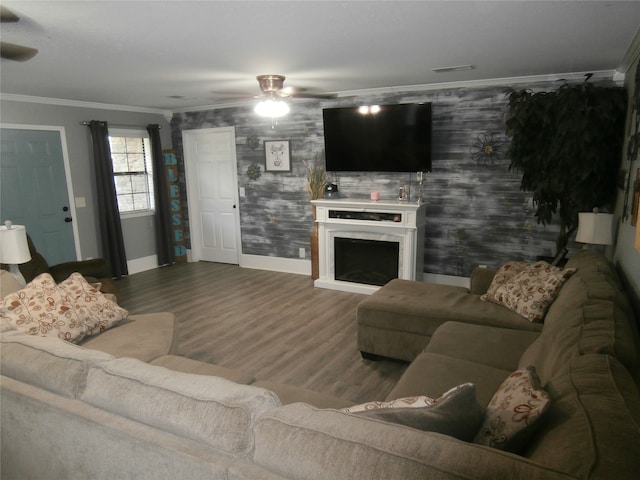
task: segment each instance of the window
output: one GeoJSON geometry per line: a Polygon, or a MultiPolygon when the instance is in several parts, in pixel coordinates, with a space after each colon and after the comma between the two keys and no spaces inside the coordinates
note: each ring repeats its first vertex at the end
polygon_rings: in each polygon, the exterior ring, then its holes
{"type": "Polygon", "coordinates": [[[117,130],[111,129],[109,138],[114,175],[114,179],[119,210],[122,215],[127,215],[145,213],[152,213],[154,209],[154,202],[151,151],[148,135],[146,131],[130,130],[117,130]]]}

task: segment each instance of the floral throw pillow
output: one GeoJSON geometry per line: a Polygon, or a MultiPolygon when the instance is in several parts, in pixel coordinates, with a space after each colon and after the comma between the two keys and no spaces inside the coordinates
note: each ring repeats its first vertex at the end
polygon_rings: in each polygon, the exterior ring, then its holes
{"type": "Polygon", "coordinates": [[[363,411],[380,409],[399,408],[420,408],[435,405],[438,399],[425,396],[413,396],[411,397],[406,397],[390,401],[374,401],[365,403],[342,409],[342,411],[350,413],[362,412],[363,411]]]}
{"type": "Polygon", "coordinates": [[[526,434],[531,432],[531,427],[547,409],[550,404],[550,396],[541,388],[539,379],[532,365],[514,372],[502,383],[493,396],[487,407],[484,420],[473,441],[478,444],[487,445],[501,450],[516,451],[526,442],[526,434]]]}
{"type": "Polygon", "coordinates": [[[58,285],[68,296],[75,310],[77,311],[80,318],[85,324],[87,328],[86,335],[90,336],[100,333],[116,324],[128,316],[128,311],[109,299],[99,291],[99,287],[91,284],[79,273],[76,272],[58,285]]]}
{"type": "Polygon", "coordinates": [[[2,301],[0,308],[0,316],[5,319],[16,329],[31,335],[56,336],[68,341],[79,341],[86,335],[87,329],[83,320],[65,292],[58,288],[52,276],[46,273],[36,277],[22,289],[7,295],[2,301]]]}
{"type": "Polygon", "coordinates": [[[511,278],[505,283],[496,289],[492,300],[505,306],[534,323],[541,323],[550,305],[555,299],[560,288],[573,274],[577,269],[569,268],[561,269],[543,261],[540,261],[530,265],[525,269],[511,278]]]}
{"type": "Polygon", "coordinates": [[[530,264],[525,262],[509,261],[501,266],[497,271],[493,278],[491,283],[486,293],[481,296],[482,300],[495,302],[494,296],[497,289],[503,285],[514,276],[526,269],[530,264]]]}

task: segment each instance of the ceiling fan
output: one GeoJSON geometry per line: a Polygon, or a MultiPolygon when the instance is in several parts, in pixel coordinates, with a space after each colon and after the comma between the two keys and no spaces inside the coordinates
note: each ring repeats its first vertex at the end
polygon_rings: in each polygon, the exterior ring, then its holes
{"type": "Polygon", "coordinates": [[[334,93],[317,93],[307,92],[306,89],[293,87],[284,87],[284,81],[286,77],[284,75],[270,74],[264,74],[256,77],[263,95],[271,98],[275,98],[279,97],[284,98],[301,98],[324,99],[330,99],[337,98],[338,95],[334,93]]]}
{"type": "MultiPolygon", "coordinates": [[[[22,62],[26,61],[34,57],[38,53],[37,49],[25,46],[2,41],[0,43],[0,58],[5,59],[22,62]]],[[[5,6],[0,6],[0,23],[16,23],[20,20],[19,17],[5,6]]]]}

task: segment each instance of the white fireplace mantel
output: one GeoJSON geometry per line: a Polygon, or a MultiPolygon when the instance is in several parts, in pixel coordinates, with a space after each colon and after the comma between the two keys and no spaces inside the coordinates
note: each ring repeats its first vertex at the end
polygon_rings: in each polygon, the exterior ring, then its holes
{"type": "Polygon", "coordinates": [[[316,206],[316,221],[318,225],[319,277],[313,284],[317,287],[358,293],[370,294],[381,288],[378,286],[335,280],[334,240],[336,237],[399,242],[398,278],[413,280],[422,277],[424,258],[424,237],[426,204],[421,204],[404,201],[394,201],[341,198],[313,200],[312,204],[316,206]]]}

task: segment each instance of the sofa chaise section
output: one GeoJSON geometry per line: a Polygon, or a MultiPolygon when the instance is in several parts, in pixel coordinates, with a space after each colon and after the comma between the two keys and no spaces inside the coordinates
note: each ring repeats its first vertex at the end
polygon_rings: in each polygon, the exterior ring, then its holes
{"type": "Polygon", "coordinates": [[[480,299],[480,295],[471,293],[468,288],[398,279],[394,279],[361,302],[357,308],[357,340],[358,348],[366,359],[379,356],[411,361],[423,350],[438,327],[448,321],[459,321],[468,323],[533,331],[541,331],[541,325],[524,321],[521,316],[506,308],[480,299]]]}

